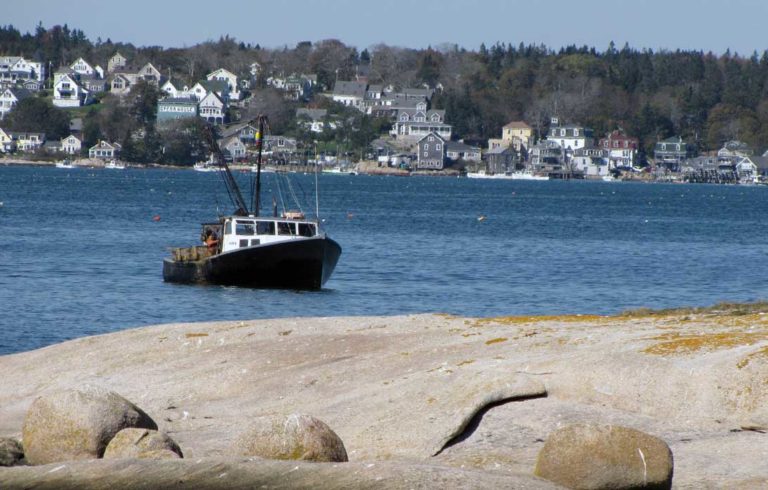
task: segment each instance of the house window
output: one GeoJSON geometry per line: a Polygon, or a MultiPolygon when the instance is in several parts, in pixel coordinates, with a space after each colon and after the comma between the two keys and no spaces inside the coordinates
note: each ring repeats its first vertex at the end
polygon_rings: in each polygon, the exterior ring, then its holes
{"type": "Polygon", "coordinates": [[[441,145],[439,144],[436,145],[436,150],[439,150],[437,151],[441,150],[441,145]]]}
{"type": "Polygon", "coordinates": [[[428,152],[426,151],[423,152],[423,156],[424,158],[428,157],[428,152]]]}
{"type": "Polygon", "coordinates": [[[566,133],[565,129],[560,129],[560,136],[563,137],[564,137],[566,133]]]}
{"type": "Polygon", "coordinates": [[[579,135],[579,131],[578,129],[574,129],[574,137],[578,137],[579,135]]]}
{"type": "Polygon", "coordinates": [[[434,137],[430,136],[428,139],[429,143],[430,142],[434,141],[434,137]]]}
{"type": "Polygon", "coordinates": [[[428,150],[429,146],[428,143],[425,143],[424,146],[423,145],[425,151],[428,150]]]}

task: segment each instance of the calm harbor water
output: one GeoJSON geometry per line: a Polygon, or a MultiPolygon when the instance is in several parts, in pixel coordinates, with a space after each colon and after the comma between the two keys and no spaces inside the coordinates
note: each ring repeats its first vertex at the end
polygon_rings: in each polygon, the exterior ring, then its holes
{"type": "MultiPolygon", "coordinates": [[[[371,315],[435,312],[474,316],[576,313],[609,314],[640,307],[660,308],[768,298],[765,267],[768,256],[768,187],[582,182],[537,182],[415,177],[320,176],[320,205],[327,231],[345,249],[335,273],[322,292],[275,291],[213,286],[188,286],[163,283],[161,263],[169,247],[196,244],[200,222],[215,219],[217,211],[231,211],[219,174],[177,170],[129,169],[123,171],[0,166],[0,232],[5,239],[0,251],[0,355],[33,349],[72,338],[161,323],[302,316],[371,315]]],[[[293,191],[314,203],[314,176],[297,175],[293,191]]],[[[265,174],[266,188],[277,185],[265,174]]]]}

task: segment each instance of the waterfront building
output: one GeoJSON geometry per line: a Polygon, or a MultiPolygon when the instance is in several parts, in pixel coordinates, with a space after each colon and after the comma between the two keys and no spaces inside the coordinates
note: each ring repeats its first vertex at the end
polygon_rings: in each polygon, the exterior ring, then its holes
{"type": "Polygon", "coordinates": [[[628,136],[621,130],[614,130],[605,137],[600,140],[598,146],[608,152],[607,156],[608,162],[611,168],[630,168],[635,165],[637,157],[637,151],[639,147],[639,142],[638,138],[628,136]]]}
{"type": "Polygon", "coordinates": [[[582,148],[593,145],[594,141],[592,129],[576,125],[560,125],[557,118],[553,118],[547,137],[548,140],[555,142],[566,152],[570,152],[582,148]]]}
{"type": "Polygon", "coordinates": [[[117,143],[111,143],[101,140],[98,143],[89,149],[89,158],[96,158],[104,160],[109,160],[118,158],[121,149],[121,145],[117,143]]]}
{"type": "Polygon", "coordinates": [[[462,141],[449,141],[451,140],[445,142],[445,154],[446,158],[452,161],[478,162],[482,161],[480,148],[466,144],[462,141]]]}
{"type": "Polygon", "coordinates": [[[694,157],[696,152],[694,146],[685,142],[680,136],[672,137],[656,143],[654,151],[654,158],[656,165],[662,165],[666,167],[670,170],[676,171],[680,169],[682,161],[694,157]]]}
{"type": "Polygon", "coordinates": [[[530,162],[533,170],[538,172],[548,170],[561,170],[563,164],[564,152],[559,143],[551,140],[543,140],[531,147],[530,156],[530,162]]]}
{"type": "Polygon", "coordinates": [[[445,145],[446,141],[442,136],[435,132],[430,132],[419,140],[417,146],[417,154],[416,169],[442,170],[444,168],[446,153],[445,145]]]}
{"type": "Polygon", "coordinates": [[[28,152],[32,152],[43,146],[45,142],[45,133],[31,132],[10,132],[9,135],[14,142],[15,148],[17,151],[28,152]]]}
{"type": "Polygon", "coordinates": [[[59,147],[62,152],[73,155],[79,155],[82,149],[82,140],[74,135],[70,135],[61,139],[59,147]]]}

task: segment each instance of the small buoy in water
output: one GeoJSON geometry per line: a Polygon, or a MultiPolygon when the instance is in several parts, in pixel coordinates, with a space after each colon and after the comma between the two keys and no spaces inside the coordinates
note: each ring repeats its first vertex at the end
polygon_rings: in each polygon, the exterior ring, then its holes
{"type": "Polygon", "coordinates": [[[348,212],[347,215],[347,219],[352,219],[354,216],[354,214],[348,212]]]}
{"type": "Polygon", "coordinates": [[[486,220],[486,216],[482,215],[481,215],[476,219],[481,222],[486,220]]]}
{"type": "Polygon", "coordinates": [[[161,220],[161,219],[160,215],[154,215],[152,219],[152,220],[156,222],[161,220]]]}

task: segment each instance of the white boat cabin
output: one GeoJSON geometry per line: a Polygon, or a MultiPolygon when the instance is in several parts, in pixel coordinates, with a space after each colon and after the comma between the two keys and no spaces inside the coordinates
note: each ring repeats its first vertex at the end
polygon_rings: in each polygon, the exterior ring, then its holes
{"type": "Polygon", "coordinates": [[[284,217],[229,216],[223,219],[223,223],[203,225],[203,241],[207,240],[209,234],[213,233],[215,239],[221,238],[221,252],[223,253],[247,247],[314,237],[319,234],[317,223],[313,221],[304,219],[303,214],[286,213],[284,217]]]}

